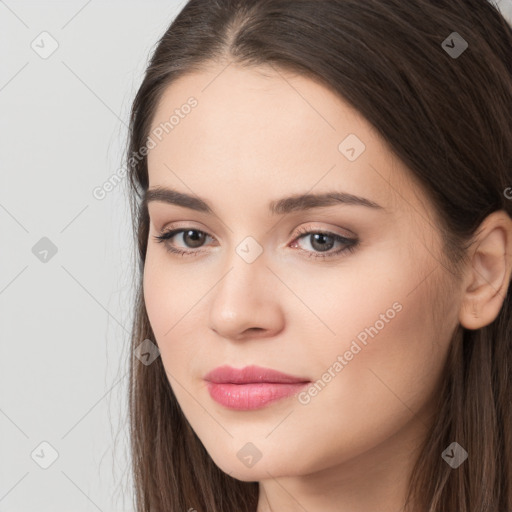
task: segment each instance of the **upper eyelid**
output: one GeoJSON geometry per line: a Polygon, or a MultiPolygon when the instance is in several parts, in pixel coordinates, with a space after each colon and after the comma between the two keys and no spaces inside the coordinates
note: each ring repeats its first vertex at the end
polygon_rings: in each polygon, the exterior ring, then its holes
{"type": "MultiPolygon", "coordinates": [[[[170,223],[170,225],[165,225],[161,228],[159,230],[155,224],[155,228],[157,231],[164,232],[180,230],[195,230],[203,232],[208,235],[213,237],[206,228],[198,227],[190,223],[182,225],[175,225],[175,223],[170,223]]],[[[324,227],[306,224],[305,226],[303,225],[294,228],[290,230],[289,235],[298,230],[303,230],[305,229],[313,231],[324,232],[331,232],[338,235],[335,231],[336,228],[324,227]]],[[[348,228],[338,228],[346,231],[353,234],[355,237],[355,233],[351,232],[348,228]]]]}
{"type": "MultiPolygon", "coordinates": [[[[193,223],[197,222],[201,224],[201,222],[192,220],[184,221],[176,221],[175,223],[169,223],[173,227],[163,227],[159,230],[157,224],[161,223],[155,221],[154,217],[148,209],[149,216],[149,220],[154,226],[156,230],[162,233],[167,231],[181,229],[195,229],[204,232],[209,236],[216,239],[217,238],[210,234],[208,230],[201,227],[194,226],[193,223]],[[175,227],[176,222],[179,224],[175,227]],[[179,225],[183,222],[183,226],[179,225]]],[[[314,226],[310,227],[308,226],[307,230],[313,230],[323,232],[328,232],[344,238],[358,238],[358,235],[353,231],[346,227],[318,227],[314,226]],[[338,233],[337,230],[341,230],[340,229],[346,233],[338,233]]],[[[326,223],[338,222],[340,221],[332,218],[328,220],[323,220],[309,221],[313,223],[326,223]]],[[[288,238],[299,228],[293,227],[287,234],[288,238]]],[[[158,218],[158,213],[155,218],[158,218]]],[[[231,232],[233,231],[228,228],[231,232]]]]}
{"type": "MultiPolygon", "coordinates": [[[[303,226],[293,229],[288,236],[291,236],[295,233],[292,241],[308,236],[314,233],[323,233],[344,239],[352,240],[358,238],[356,234],[352,233],[348,235],[338,233],[334,230],[330,228],[324,228],[313,226],[303,226]]],[[[218,241],[216,237],[212,235],[206,230],[190,225],[184,226],[175,226],[162,228],[160,231],[161,236],[167,233],[174,232],[171,238],[179,235],[183,235],[185,231],[197,231],[202,233],[213,240],[218,241]]],[[[348,231],[350,230],[344,228],[348,231]]]]}

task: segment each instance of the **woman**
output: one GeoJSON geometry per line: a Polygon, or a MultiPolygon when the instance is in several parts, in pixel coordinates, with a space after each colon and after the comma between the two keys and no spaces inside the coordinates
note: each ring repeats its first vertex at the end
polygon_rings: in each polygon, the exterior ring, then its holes
{"type": "Polygon", "coordinates": [[[512,510],[512,321],[510,289],[512,262],[512,30],[494,6],[483,0],[214,0],[189,0],[158,43],[132,107],[128,162],[140,274],[133,329],[130,404],[133,463],[137,511],[265,512],[294,510],[352,512],[504,512],[512,510]]]}

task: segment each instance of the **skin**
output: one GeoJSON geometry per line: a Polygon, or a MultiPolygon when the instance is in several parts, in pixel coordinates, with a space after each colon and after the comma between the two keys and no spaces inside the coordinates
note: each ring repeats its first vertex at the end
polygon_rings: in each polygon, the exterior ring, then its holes
{"type": "MultiPolygon", "coordinates": [[[[444,262],[439,230],[435,226],[434,211],[426,196],[368,122],[334,93],[311,79],[270,67],[250,68],[213,64],[206,69],[180,78],[166,89],[151,124],[153,130],[193,95],[199,104],[148,153],[149,188],[167,187],[206,199],[216,214],[212,215],[157,201],[149,202],[150,228],[144,276],[144,294],[147,311],[170,384],[186,417],[216,464],[225,472],[240,480],[261,482],[258,512],[276,511],[397,512],[403,510],[408,476],[434,413],[432,399],[443,370],[450,341],[459,324],[476,329],[493,321],[501,307],[511,275],[512,221],[504,212],[496,212],[485,220],[461,279],[456,281],[444,262]],[[203,376],[223,363],[239,368],[253,363],[316,381],[347,351],[358,334],[376,323],[396,303],[402,307],[361,349],[307,405],[302,403],[292,396],[255,411],[231,411],[211,399],[203,376]],[[267,202],[294,194],[334,191],[350,192],[378,203],[383,209],[343,204],[274,216],[267,212],[267,202]],[[353,253],[347,251],[325,260],[307,254],[323,254],[311,236],[296,235],[298,227],[360,239],[353,253]],[[169,228],[196,229],[209,234],[199,246],[181,232],[167,243],[180,249],[199,252],[196,256],[173,255],[153,238],[169,228]],[[352,163],[337,149],[341,141],[352,132],[366,145],[366,150],[352,163]],[[235,250],[248,235],[256,239],[264,252],[249,264],[235,250]],[[241,463],[236,453],[250,441],[263,455],[251,468],[241,463]]],[[[327,251],[333,253],[344,245],[328,238],[327,251]]]]}

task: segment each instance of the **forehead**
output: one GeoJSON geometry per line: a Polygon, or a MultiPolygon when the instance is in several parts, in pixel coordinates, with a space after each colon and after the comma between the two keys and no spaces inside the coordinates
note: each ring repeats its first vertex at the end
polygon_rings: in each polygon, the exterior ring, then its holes
{"type": "Polygon", "coordinates": [[[269,199],[295,193],[330,191],[334,189],[370,198],[389,209],[396,209],[417,202],[417,192],[409,181],[408,172],[368,122],[344,100],[321,84],[306,77],[272,68],[243,68],[233,65],[219,65],[183,76],[165,89],[152,120],[150,135],[154,145],[148,154],[149,187],[164,186],[210,198],[212,190],[218,192],[226,185],[226,195],[222,197],[246,207],[249,202],[263,196],[269,199]],[[238,190],[235,198],[230,187],[235,185],[238,190]]]}

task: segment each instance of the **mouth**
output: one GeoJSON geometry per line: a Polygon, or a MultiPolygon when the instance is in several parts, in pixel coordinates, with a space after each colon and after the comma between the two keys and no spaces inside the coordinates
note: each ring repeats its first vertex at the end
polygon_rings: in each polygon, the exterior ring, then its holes
{"type": "Polygon", "coordinates": [[[248,366],[241,369],[237,369],[227,366],[223,366],[215,369],[207,374],[204,378],[208,385],[208,390],[212,399],[229,409],[238,410],[249,410],[260,409],[274,402],[296,394],[302,389],[312,382],[309,379],[286,374],[272,369],[255,366],[248,366]]]}

